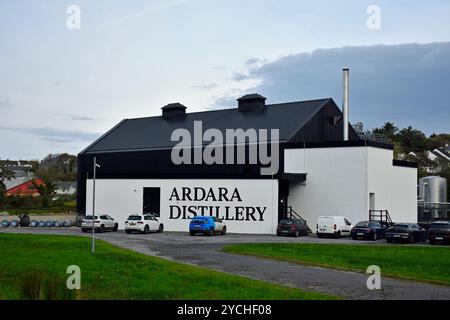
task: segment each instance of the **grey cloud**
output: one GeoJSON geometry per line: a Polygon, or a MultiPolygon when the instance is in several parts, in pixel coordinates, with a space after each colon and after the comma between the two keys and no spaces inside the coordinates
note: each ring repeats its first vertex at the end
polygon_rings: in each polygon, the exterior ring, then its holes
{"type": "Polygon", "coordinates": [[[198,88],[205,90],[210,90],[215,88],[218,87],[218,84],[214,82],[207,84],[198,86],[198,88]]]}
{"type": "MultiPolygon", "coordinates": [[[[236,81],[248,78],[260,79],[259,85],[246,91],[249,92],[259,92],[268,98],[268,103],[331,97],[340,105],[342,95],[341,69],[347,65],[350,69],[350,118],[352,122],[363,121],[367,128],[378,126],[387,121],[393,121],[402,126],[412,125],[429,133],[450,131],[450,104],[447,97],[450,80],[450,42],[442,43],[387,45],[357,47],[348,47],[316,50],[311,53],[300,53],[284,57],[278,60],[248,70],[248,75],[236,74],[232,77],[236,81]]],[[[218,99],[217,103],[231,102],[230,96],[226,95],[218,99]]]]}
{"type": "Polygon", "coordinates": [[[245,63],[247,66],[251,66],[256,64],[260,61],[259,60],[258,58],[252,58],[248,59],[245,63]]]}
{"type": "Polygon", "coordinates": [[[73,114],[59,113],[54,114],[57,116],[65,117],[71,120],[80,121],[92,121],[96,120],[95,118],[79,115],[73,114]]]}
{"type": "Polygon", "coordinates": [[[236,72],[232,74],[231,79],[231,80],[236,81],[240,81],[245,80],[249,78],[250,78],[250,76],[246,74],[238,72],[236,72]]]}
{"type": "Polygon", "coordinates": [[[68,143],[78,141],[93,141],[100,136],[100,134],[91,132],[76,131],[60,129],[45,127],[40,128],[38,127],[0,127],[0,129],[18,132],[25,133],[37,136],[43,140],[56,143],[68,143]]]}
{"type": "Polygon", "coordinates": [[[12,103],[8,100],[4,100],[0,99],[0,109],[8,109],[12,108],[12,103]]]}

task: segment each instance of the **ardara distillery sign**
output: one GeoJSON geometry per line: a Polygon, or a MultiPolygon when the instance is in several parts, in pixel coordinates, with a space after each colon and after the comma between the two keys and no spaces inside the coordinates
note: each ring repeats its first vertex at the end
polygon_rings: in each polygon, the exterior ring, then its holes
{"type": "Polygon", "coordinates": [[[264,216],[267,210],[267,206],[252,206],[242,205],[246,202],[242,197],[238,187],[229,188],[225,187],[212,187],[208,188],[198,187],[174,187],[170,193],[169,202],[169,219],[181,219],[185,220],[190,219],[198,215],[214,216],[225,221],[264,221],[264,216]]]}

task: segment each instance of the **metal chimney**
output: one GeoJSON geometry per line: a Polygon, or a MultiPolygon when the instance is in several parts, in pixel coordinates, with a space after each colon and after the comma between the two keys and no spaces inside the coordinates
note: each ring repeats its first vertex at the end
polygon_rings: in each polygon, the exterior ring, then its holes
{"type": "Polygon", "coordinates": [[[343,72],[343,109],[342,107],[343,113],[343,139],[344,141],[348,141],[348,137],[349,127],[348,128],[349,120],[349,69],[344,67],[343,72]]]}

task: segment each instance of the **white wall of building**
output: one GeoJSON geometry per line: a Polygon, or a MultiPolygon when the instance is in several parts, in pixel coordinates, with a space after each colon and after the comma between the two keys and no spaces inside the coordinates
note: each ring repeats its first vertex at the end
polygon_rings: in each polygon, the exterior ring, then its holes
{"type": "Polygon", "coordinates": [[[370,147],[368,150],[368,191],[375,194],[375,203],[376,209],[388,209],[391,218],[396,222],[417,222],[417,169],[392,165],[392,151],[388,150],[370,147]]]}
{"type": "Polygon", "coordinates": [[[368,212],[370,204],[369,197],[370,192],[375,194],[375,209],[387,209],[393,220],[398,222],[402,221],[413,222],[417,221],[416,202],[416,181],[417,170],[413,168],[398,167],[392,165],[392,150],[388,150],[371,147],[339,147],[335,148],[324,148],[290,149],[285,150],[285,172],[294,173],[307,173],[306,182],[302,184],[291,182],[288,201],[295,211],[304,217],[313,230],[317,222],[317,218],[322,215],[332,215],[345,216],[353,223],[368,219],[368,212]]]}
{"type": "MultiPolygon", "coordinates": [[[[179,210],[193,206],[197,208],[196,212],[200,212],[199,206],[208,206],[219,207],[219,215],[224,217],[228,211],[228,220],[224,220],[230,233],[248,233],[275,234],[278,220],[278,181],[267,179],[250,180],[246,179],[234,180],[225,179],[217,180],[186,180],[164,179],[159,180],[133,179],[96,179],[96,193],[95,210],[96,214],[107,213],[116,219],[119,223],[119,228],[123,229],[126,218],[131,214],[142,214],[143,206],[143,187],[161,187],[161,193],[160,220],[164,225],[166,231],[188,231],[189,219],[192,215],[188,213],[183,219],[183,213],[176,219],[172,219],[178,215],[179,210]],[[175,187],[181,198],[181,187],[190,188],[201,187],[208,191],[211,187],[216,194],[219,187],[229,190],[229,200],[235,188],[237,188],[240,200],[236,196],[232,201],[214,201],[211,197],[207,200],[197,201],[181,200],[177,201],[175,196],[171,198],[175,187]]],[[[86,202],[86,214],[92,214],[92,179],[87,181],[86,202]]]]}

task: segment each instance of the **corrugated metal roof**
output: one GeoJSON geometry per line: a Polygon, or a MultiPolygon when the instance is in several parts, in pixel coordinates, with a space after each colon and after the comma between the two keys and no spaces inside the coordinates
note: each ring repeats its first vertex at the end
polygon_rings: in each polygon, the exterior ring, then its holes
{"type": "Polygon", "coordinates": [[[188,113],[184,116],[174,119],[167,120],[159,116],[124,120],[88,147],[81,153],[135,150],[170,148],[178,143],[171,141],[171,135],[174,130],[180,128],[188,129],[193,134],[194,121],[202,121],[203,130],[214,128],[220,130],[225,135],[225,130],[240,128],[246,130],[252,128],[257,130],[262,129],[279,129],[280,141],[285,141],[304,126],[331,98],[267,105],[263,111],[259,111],[243,113],[239,112],[237,108],[202,112],[188,113]]]}

